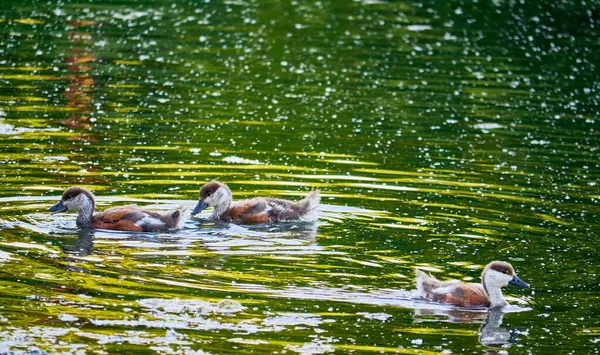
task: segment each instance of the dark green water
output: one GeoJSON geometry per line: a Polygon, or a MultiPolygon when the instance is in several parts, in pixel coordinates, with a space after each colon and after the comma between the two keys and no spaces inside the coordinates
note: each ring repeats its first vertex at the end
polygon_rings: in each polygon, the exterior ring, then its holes
{"type": "Polygon", "coordinates": [[[538,354],[588,354],[600,352],[599,218],[600,214],[600,69],[600,5],[596,2],[443,1],[438,2],[328,1],[187,1],[102,1],[86,2],[2,2],[0,18],[0,352],[217,354],[266,353],[538,354]],[[296,199],[318,186],[324,197],[318,225],[234,226],[188,220],[182,232],[160,234],[77,232],[73,214],[52,216],[46,212],[66,187],[80,184],[94,190],[101,208],[133,202],[159,209],[194,205],[200,185],[213,178],[228,183],[237,199],[263,195],[296,199]],[[532,289],[505,289],[512,306],[509,313],[468,312],[422,301],[414,293],[413,267],[418,266],[443,279],[477,280],[484,265],[495,259],[510,261],[532,289]]]}

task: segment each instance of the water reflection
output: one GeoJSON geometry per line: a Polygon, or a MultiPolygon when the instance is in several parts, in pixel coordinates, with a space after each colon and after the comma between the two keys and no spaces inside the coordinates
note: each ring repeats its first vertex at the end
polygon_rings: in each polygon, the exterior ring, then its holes
{"type": "Polygon", "coordinates": [[[77,239],[75,243],[71,245],[66,245],[62,247],[63,252],[67,254],[76,256],[83,257],[87,256],[93,253],[93,242],[95,234],[95,229],[85,228],[78,231],[77,235],[77,239]]]}
{"type": "MultiPolygon", "coordinates": [[[[434,322],[465,323],[481,324],[478,339],[481,345],[486,347],[485,354],[507,354],[506,349],[518,342],[515,330],[513,330],[501,327],[506,310],[493,310],[485,311],[449,309],[438,308],[434,309],[420,308],[416,308],[413,314],[413,322],[418,323],[434,322]]],[[[512,311],[517,310],[515,307],[511,307],[506,311],[512,311]]]]}
{"type": "Polygon", "coordinates": [[[218,235],[256,238],[275,238],[294,239],[312,243],[316,242],[316,238],[319,222],[292,222],[276,224],[262,224],[252,225],[236,224],[220,222],[207,222],[200,220],[201,225],[204,232],[218,235]]]}
{"type": "MultiPolygon", "coordinates": [[[[93,111],[93,103],[94,99],[92,95],[95,85],[95,79],[90,75],[91,69],[90,64],[94,62],[96,58],[93,54],[89,53],[93,41],[90,33],[78,29],[83,26],[90,26],[96,24],[89,21],[83,21],[71,20],[68,25],[74,27],[73,31],[69,31],[68,40],[74,44],[70,54],[66,59],[66,68],[69,73],[68,77],[70,81],[64,93],[65,97],[68,102],[68,107],[72,109],[74,114],[64,122],[67,127],[81,129],[89,129],[91,126],[91,119],[90,115],[93,111]]],[[[86,141],[99,141],[96,137],[78,136],[74,138],[86,141]]]]}
{"type": "Polygon", "coordinates": [[[499,349],[487,349],[486,354],[494,354],[507,353],[499,350],[500,349],[504,349],[509,347],[517,341],[514,330],[503,328],[501,326],[503,319],[504,313],[500,311],[496,310],[494,311],[490,311],[485,322],[480,329],[479,342],[483,345],[490,348],[499,348],[499,349]]]}

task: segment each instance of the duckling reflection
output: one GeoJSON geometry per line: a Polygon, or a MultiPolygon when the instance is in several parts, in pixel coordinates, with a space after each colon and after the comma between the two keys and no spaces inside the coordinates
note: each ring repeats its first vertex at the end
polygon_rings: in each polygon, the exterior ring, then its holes
{"type": "MultiPolygon", "coordinates": [[[[509,330],[501,327],[503,319],[504,313],[498,310],[491,310],[488,314],[488,316],[485,322],[480,329],[479,336],[479,342],[486,347],[504,349],[517,342],[514,331],[509,330]]],[[[493,354],[499,353],[490,348],[486,353],[493,354]]]]}
{"type": "Polygon", "coordinates": [[[66,245],[61,248],[66,253],[72,255],[76,255],[82,257],[90,255],[93,253],[93,243],[95,232],[93,229],[82,229],[78,231],[78,238],[76,242],[72,245],[66,245]]]}
{"type": "Polygon", "coordinates": [[[481,324],[478,339],[481,345],[486,346],[486,354],[496,354],[500,349],[505,353],[506,349],[513,344],[518,342],[515,331],[501,327],[504,314],[500,309],[493,309],[488,312],[479,312],[451,309],[421,309],[417,308],[413,314],[413,319],[414,323],[434,322],[465,323],[481,324]],[[446,319],[439,319],[444,316],[446,319]]]}
{"type": "Polygon", "coordinates": [[[208,223],[202,223],[202,229],[215,229],[209,234],[225,237],[236,237],[241,236],[245,238],[258,239],[256,240],[276,238],[301,241],[305,244],[312,244],[316,242],[316,237],[318,228],[318,224],[314,222],[295,222],[283,223],[272,225],[244,225],[224,223],[218,221],[214,224],[208,223]]]}
{"type": "Polygon", "coordinates": [[[436,322],[461,323],[469,323],[482,324],[487,318],[487,312],[462,310],[438,308],[416,308],[413,314],[413,320],[415,323],[436,322]]]}
{"type": "Polygon", "coordinates": [[[318,226],[316,222],[296,222],[298,223],[289,222],[287,223],[282,223],[277,225],[259,226],[249,226],[251,230],[262,232],[269,235],[274,235],[278,237],[309,241],[315,241],[316,239],[317,230],[318,226]]]}

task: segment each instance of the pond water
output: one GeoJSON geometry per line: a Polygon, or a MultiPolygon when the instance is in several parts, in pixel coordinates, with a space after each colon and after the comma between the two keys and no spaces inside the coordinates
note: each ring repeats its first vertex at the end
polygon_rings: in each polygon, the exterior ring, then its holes
{"type": "Polygon", "coordinates": [[[186,354],[295,353],[308,354],[345,353],[458,354],[598,353],[600,349],[599,221],[600,213],[600,69],[600,6],[597,2],[439,1],[182,1],[4,1],[0,17],[0,353],[182,353],[186,354]],[[291,223],[279,225],[231,225],[207,222],[204,217],[187,219],[183,230],[171,233],[134,233],[77,230],[74,214],[50,215],[47,210],[67,187],[77,185],[93,189],[101,208],[133,202],[159,210],[195,204],[200,186],[213,178],[228,183],[236,200],[260,195],[299,199],[313,188],[322,189],[319,223],[291,223]],[[478,282],[483,266],[493,260],[509,260],[532,289],[505,288],[511,307],[502,313],[457,309],[423,301],[415,294],[414,266],[443,278],[478,282]]]}

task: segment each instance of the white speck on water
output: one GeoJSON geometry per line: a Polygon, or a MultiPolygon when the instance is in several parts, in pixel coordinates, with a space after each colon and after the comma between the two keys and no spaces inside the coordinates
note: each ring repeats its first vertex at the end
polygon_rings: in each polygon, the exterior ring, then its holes
{"type": "Polygon", "coordinates": [[[263,322],[263,324],[269,326],[282,326],[301,325],[316,326],[320,325],[323,321],[320,316],[309,314],[293,314],[292,313],[266,318],[263,322]]]}
{"type": "Polygon", "coordinates": [[[47,253],[54,254],[59,254],[58,250],[51,249],[43,245],[38,244],[34,243],[16,242],[9,242],[11,243],[4,242],[3,245],[16,247],[19,248],[29,249],[34,250],[40,250],[47,253]]]}
{"type": "MultiPolygon", "coordinates": [[[[8,124],[0,124],[0,134],[6,134],[8,135],[22,133],[26,132],[30,132],[37,131],[34,129],[20,127],[16,127],[12,125],[8,124]]],[[[55,131],[59,129],[44,129],[47,130],[51,130],[55,131]]]]}
{"type": "Polygon", "coordinates": [[[207,41],[207,37],[205,36],[200,36],[199,39],[200,42],[205,42],[207,41]]]}
{"type": "Polygon", "coordinates": [[[373,313],[363,312],[359,312],[358,315],[362,315],[364,318],[376,320],[383,322],[388,321],[386,320],[393,316],[389,314],[385,313],[373,313]]]}
{"type": "Polygon", "coordinates": [[[430,30],[432,27],[428,25],[410,25],[406,28],[410,31],[419,31],[430,30]]]}
{"type": "Polygon", "coordinates": [[[7,252],[1,251],[0,251],[0,262],[4,262],[10,260],[12,260],[15,259],[10,256],[13,255],[7,252]]]}
{"type": "Polygon", "coordinates": [[[266,341],[259,339],[252,339],[236,338],[232,338],[227,340],[229,342],[241,344],[255,345],[268,344],[270,343],[266,341]]]}
{"type": "Polygon", "coordinates": [[[423,339],[419,338],[417,339],[415,339],[411,340],[411,343],[417,345],[422,345],[423,343],[423,339]]]}
{"type": "Polygon", "coordinates": [[[209,155],[212,156],[220,156],[223,154],[217,151],[212,151],[214,152],[210,152],[209,155]]]}
{"type": "Polygon", "coordinates": [[[64,156],[47,156],[43,158],[44,160],[49,162],[54,161],[68,161],[69,159],[68,157],[64,156]]]}
{"type": "Polygon", "coordinates": [[[78,320],[78,317],[72,316],[74,315],[66,314],[61,314],[58,318],[62,321],[69,322],[73,322],[78,320]]]}
{"type": "Polygon", "coordinates": [[[169,299],[151,298],[149,299],[143,299],[136,301],[142,306],[160,313],[170,313],[181,314],[187,312],[203,314],[226,314],[238,312],[246,309],[238,302],[233,300],[227,299],[222,300],[216,303],[193,299],[169,299]]]}
{"type": "Polygon", "coordinates": [[[235,156],[229,156],[222,159],[224,162],[238,164],[245,164],[260,165],[264,165],[264,163],[263,163],[258,160],[254,160],[242,158],[235,156]]]}
{"type": "Polygon", "coordinates": [[[444,36],[444,40],[457,40],[457,37],[447,32],[446,32],[444,36]]]}
{"type": "Polygon", "coordinates": [[[0,134],[15,134],[17,133],[28,132],[28,129],[26,128],[21,128],[19,127],[15,128],[15,126],[7,124],[0,124],[0,134]]]}
{"type": "Polygon", "coordinates": [[[505,127],[501,125],[496,123],[481,123],[479,124],[475,124],[473,127],[476,129],[489,130],[494,129],[498,129],[503,128],[505,127]]]}
{"type": "Polygon", "coordinates": [[[461,8],[457,8],[455,11],[455,14],[459,15],[463,13],[463,10],[461,8]]]}

